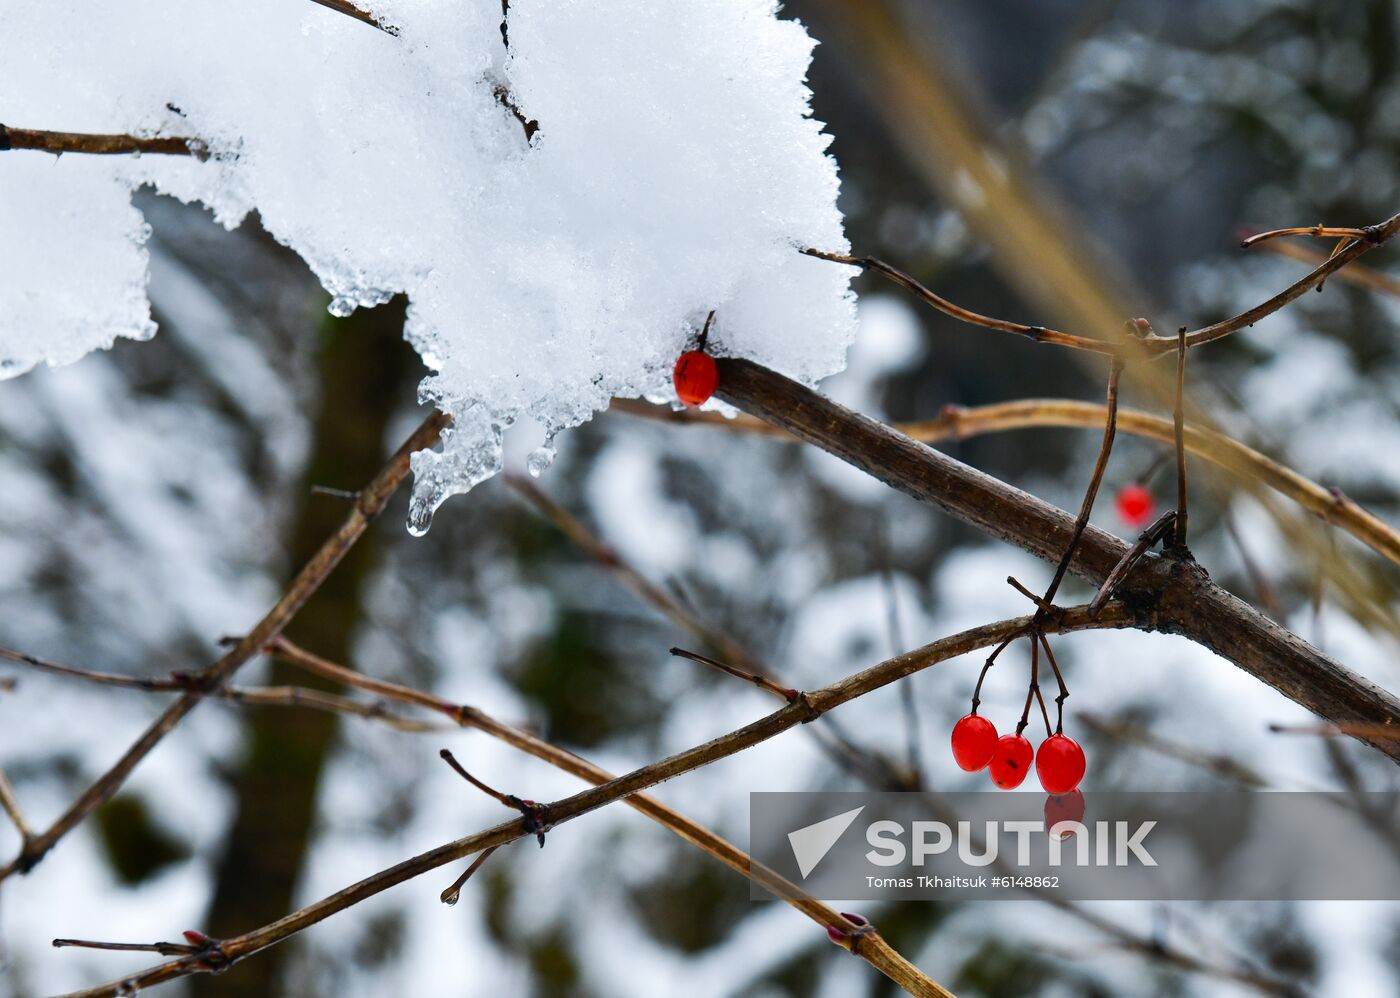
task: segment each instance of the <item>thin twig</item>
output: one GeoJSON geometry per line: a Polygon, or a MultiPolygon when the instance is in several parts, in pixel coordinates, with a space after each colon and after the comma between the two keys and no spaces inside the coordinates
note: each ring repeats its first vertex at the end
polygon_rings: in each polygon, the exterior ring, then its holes
{"type": "Polygon", "coordinates": [[[193,156],[200,159],[209,159],[209,148],[201,139],[186,137],[136,136],[125,134],[95,134],[10,127],[0,124],[0,152],[24,150],[42,151],[55,154],[74,153],[97,155],[164,155],[193,156]]]}
{"type": "Polygon", "coordinates": [[[1123,365],[1116,358],[1110,365],[1106,394],[1104,429],[1099,452],[1069,540],[1057,566],[1052,580],[1043,597],[1044,604],[1052,604],[1059,588],[1070,567],[1078,544],[1088,524],[1098,492],[1108,465],[1116,435],[1119,386],[1123,365]]]}
{"type": "Polygon", "coordinates": [[[1344,722],[1340,723],[1296,725],[1270,724],[1267,729],[1270,733],[1330,737],[1344,736],[1364,739],[1400,740],[1400,729],[1393,725],[1344,722]]]}
{"type": "Polygon", "coordinates": [[[957,305],[937,295],[908,274],[879,259],[826,252],[807,247],[801,252],[819,259],[876,271],[912,292],[934,308],[960,321],[985,328],[1008,332],[1040,342],[1123,358],[1158,356],[1196,347],[1222,338],[1249,326],[1281,309],[1366,252],[1390,240],[1400,229],[1400,213],[1379,224],[1352,230],[1334,229],[1327,232],[1357,233],[1339,250],[1298,281],[1266,301],[1233,317],[1190,332],[1183,338],[1164,337],[1153,334],[1117,342],[1069,333],[1040,326],[992,318],[957,305]]]}
{"type": "MultiPolygon", "coordinates": [[[[901,683],[899,689],[905,729],[906,751],[906,763],[916,788],[922,788],[925,783],[923,772],[918,710],[915,698],[914,683],[901,683]]],[[[887,608],[887,628],[891,654],[899,654],[905,647],[898,604],[898,596],[890,563],[890,546],[884,531],[878,533],[881,565],[881,573],[887,608]]]]}
{"type": "Polygon", "coordinates": [[[1320,224],[1309,227],[1294,227],[1277,229],[1261,232],[1242,239],[1239,248],[1248,249],[1265,241],[1287,236],[1310,236],[1316,238],[1333,238],[1345,241],[1355,239],[1368,239],[1371,235],[1370,230],[1360,228],[1328,227],[1320,224]]]}
{"type": "Polygon", "coordinates": [[[183,684],[172,677],[162,678],[138,677],[83,669],[55,662],[12,649],[0,647],[0,658],[49,673],[99,684],[148,691],[183,691],[189,688],[188,683],[183,684]]]}
{"type": "Polygon", "coordinates": [[[499,847],[491,847],[482,851],[459,877],[441,893],[440,900],[445,904],[452,906],[458,902],[461,889],[499,847]]]}
{"type": "Polygon", "coordinates": [[[1005,579],[1009,585],[1041,610],[1047,613],[1054,613],[1058,609],[1048,602],[1041,596],[1032,591],[1013,576],[1009,576],[1005,579]]]}
{"type": "Polygon", "coordinates": [[[984,328],[1008,332],[1039,342],[1117,356],[1122,350],[1122,345],[1103,340],[1064,332],[1046,327],[993,318],[955,304],[941,297],[910,275],[877,258],[825,252],[814,248],[805,248],[801,251],[806,255],[832,262],[874,271],[912,292],[935,309],[960,321],[984,328]]]}
{"type": "Polygon", "coordinates": [[[22,843],[26,842],[32,837],[32,833],[8,777],[4,771],[0,768],[0,806],[8,816],[20,835],[22,843]]]}
{"type": "Polygon", "coordinates": [[[127,943],[77,939],[55,938],[51,945],[55,948],[81,948],[111,951],[125,951],[154,952],[163,956],[188,955],[196,953],[201,948],[191,945],[165,942],[147,943],[127,943]]]}
{"type": "MultiPolygon", "coordinates": [[[[1057,707],[1057,721],[1055,729],[1056,734],[1063,734],[1063,707],[1070,694],[1047,637],[1043,632],[1037,632],[1036,636],[1046,656],[1048,662],[1056,679],[1058,687],[1058,693],[1055,700],[1057,707]]],[[[1047,730],[1049,725],[1047,716],[1047,730]]],[[[1042,701],[1042,711],[1044,706],[1042,701]]]]}
{"type": "Polygon", "coordinates": [[[710,667],[758,687],[787,702],[793,702],[801,696],[801,692],[793,688],[786,688],[758,674],[752,674],[703,655],[677,647],[673,647],[669,650],[671,655],[687,659],[710,667]]]}
{"type": "MultiPolygon", "coordinates": [[[[394,714],[383,702],[364,703],[322,691],[298,686],[252,687],[225,685],[209,690],[200,689],[196,678],[188,674],[178,674],[161,678],[136,677],[78,668],[53,662],[9,649],[0,648],[0,658],[23,663],[50,673],[99,685],[161,693],[189,693],[247,705],[301,707],[381,721],[398,730],[409,732],[426,732],[443,728],[394,714]]],[[[228,643],[237,644],[237,638],[228,643]]]]}
{"type": "Polygon", "coordinates": [[[1187,352],[1186,345],[1186,327],[1180,327],[1178,334],[1174,412],[1174,436],[1177,488],[1176,514],[1173,524],[1173,547],[1177,553],[1185,553],[1186,549],[1188,511],[1186,457],[1184,441],[1184,389],[1187,352]]]}
{"type": "Polygon", "coordinates": [[[363,491],[342,526],[323,543],[265,617],[237,644],[206,670],[190,676],[191,688],[162,713],[111,768],[78,797],[49,828],[26,841],[17,857],[0,871],[0,879],[29,870],[90,813],[113,796],[138,764],[205,698],[205,693],[225,683],[240,667],[281,632],[387,504],[409,473],[409,455],[433,444],[450,421],[448,416],[435,411],[419,426],[363,491]]]}

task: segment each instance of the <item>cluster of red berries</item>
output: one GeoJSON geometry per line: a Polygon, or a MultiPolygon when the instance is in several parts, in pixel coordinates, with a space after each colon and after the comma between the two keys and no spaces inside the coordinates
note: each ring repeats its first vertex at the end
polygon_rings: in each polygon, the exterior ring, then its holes
{"type": "Polygon", "coordinates": [[[1029,772],[1033,760],[1042,787],[1050,794],[1068,794],[1076,790],[1086,770],[1086,757],[1078,743],[1062,733],[1051,735],[1036,750],[1021,731],[999,737],[992,722],[974,712],[961,718],[953,728],[951,740],[953,755],[961,769],[971,772],[988,768],[993,783],[1000,789],[1010,790],[1019,787],[1029,772]]]}

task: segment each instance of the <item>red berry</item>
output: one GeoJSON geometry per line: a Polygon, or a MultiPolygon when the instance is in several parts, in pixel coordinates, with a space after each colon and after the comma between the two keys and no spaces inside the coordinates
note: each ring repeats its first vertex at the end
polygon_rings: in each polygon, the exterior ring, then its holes
{"type": "Polygon", "coordinates": [[[678,397],[683,404],[690,407],[698,407],[710,398],[718,386],[719,378],[717,365],[713,357],[701,351],[687,351],[680,356],[674,368],[673,381],[678,397]]]}
{"type": "Polygon", "coordinates": [[[969,714],[959,719],[952,732],[951,741],[954,758],[961,769],[971,772],[985,768],[991,760],[997,744],[997,733],[993,723],[978,714],[969,714]]]}
{"type": "Polygon", "coordinates": [[[1072,739],[1062,734],[1055,734],[1042,743],[1036,755],[1036,770],[1043,788],[1051,794],[1066,794],[1076,789],[1086,770],[1086,759],[1082,748],[1072,739]]]}
{"type": "Polygon", "coordinates": [[[1001,789],[1008,790],[1015,789],[1023,782],[1031,767],[1034,751],[1030,742],[1022,734],[1006,734],[999,739],[990,762],[990,773],[993,783],[1001,789]]]}
{"type": "MultiPolygon", "coordinates": [[[[1085,800],[1082,792],[1077,789],[1065,794],[1051,794],[1047,796],[1044,809],[1045,825],[1048,831],[1061,822],[1075,822],[1082,823],[1085,812],[1085,800]]],[[[1057,838],[1064,839],[1073,835],[1072,829],[1055,833],[1057,838]]]]}
{"type": "Polygon", "coordinates": [[[1142,484],[1132,483],[1120,489],[1116,497],[1116,510],[1123,523],[1131,528],[1140,528],[1147,524],[1155,510],[1155,500],[1151,492],[1142,484]]]}

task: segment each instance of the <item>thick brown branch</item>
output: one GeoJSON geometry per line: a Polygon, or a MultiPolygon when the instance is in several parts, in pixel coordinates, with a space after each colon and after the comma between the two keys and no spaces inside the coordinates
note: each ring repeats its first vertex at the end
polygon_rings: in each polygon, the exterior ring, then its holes
{"type": "Polygon", "coordinates": [[[91,785],[47,830],[26,840],[17,858],[0,871],[0,879],[32,869],[58,841],[101,804],[112,797],[135,768],[205,697],[205,693],[222,685],[267,643],[277,636],[378,515],[409,474],[409,456],[415,451],[432,446],[450,418],[436,411],[422,423],[360,494],[346,520],[301,570],[283,595],[261,621],[217,662],[191,677],[191,689],[165,711],[110,769],[91,785]]]}
{"type": "MultiPolygon", "coordinates": [[[[1053,562],[1059,559],[1074,532],[1074,521],[1065,512],[822,397],[782,375],[743,359],[721,359],[719,397],[758,417],[774,423],[914,497],[932,503],[987,534],[1053,562]]],[[[1353,673],[1214,584],[1200,567],[1174,559],[1146,556],[1120,590],[1125,602],[1153,610],[1162,629],[1190,637],[1332,723],[1400,726],[1400,701],[1378,686],[1353,673]]],[[[1129,550],[1123,541],[1091,526],[1084,531],[1068,569],[1098,586],[1129,550]]],[[[1400,740],[1365,734],[1357,736],[1392,758],[1400,761],[1400,740]]]]}

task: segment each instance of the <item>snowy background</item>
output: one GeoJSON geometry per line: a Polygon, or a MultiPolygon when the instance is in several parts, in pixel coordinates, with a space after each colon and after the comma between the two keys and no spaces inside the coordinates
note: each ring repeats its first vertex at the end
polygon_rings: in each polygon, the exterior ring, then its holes
{"type": "MultiPolygon", "coordinates": [[[[260,4],[256,35],[226,6],[206,30],[230,41],[211,69],[228,103],[198,104],[207,49],[170,51],[161,4],[105,7],[92,37],[147,36],[134,51],[63,52],[65,24],[42,5],[2,0],[0,122],[38,128],[177,127],[204,113],[209,137],[235,144],[237,120],[272,138],[293,125],[261,98],[318,88],[326,164],[183,162],[161,184],[218,212],[143,190],[123,200],[152,164],[0,153],[5,298],[47,305],[7,313],[5,330],[103,314],[111,331],[147,333],[130,257],[92,247],[149,228],[150,314],[159,335],[0,382],[0,645],[96,668],[152,675],[212,662],[218,636],[247,629],[345,511],[310,485],[357,488],[421,418],[415,386],[431,372],[411,346],[452,328],[456,402],[495,392],[505,467],[521,470],[552,428],[579,420],[614,392],[664,389],[664,366],[715,299],[770,320],[771,342],[719,341],[813,378],[849,361],[822,389],[882,419],[931,419],[941,408],[1036,396],[1099,399],[1101,377],[1072,356],[945,320],[862,278],[853,326],[841,268],[773,252],[780,235],[842,247],[891,259],[954,300],[1008,318],[1065,324],[1072,305],[1014,278],[1045,263],[1046,245],[1007,255],[975,221],[977,163],[960,164],[958,143],[896,119],[870,83],[877,54],[835,0],[788,3],[779,22],[745,3],[611,5],[634,31],[586,32],[586,4],[520,4],[515,47],[549,54],[519,80],[521,103],[543,128],[535,151],[491,99],[423,158],[470,157],[474,188],[391,183],[395,163],[369,158],[352,186],[309,185],[362,139],[346,116],[376,100],[413,137],[432,112],[384,82],[442,68],[440,48],[477,53],[474,73],[510,75],[491,5],[412,33],[413,3],[383,5],[406,25],[400,40],[296,0],[260,4]],[[493,329],[544,331],[581,314],[582,360],[541,334],[523,395],[490,379],[493,329]],[[559,203],[482,196],[485,178],[553,142],[577,144],[518,183],[552,191],[590,151],[596,188],[567,190],[559,203]],[[841,175],[838,216],[818,130],[801,116],[806,43],[792,17],[819,41],[808,80],[841,175]],[[94,101],[55,65],[89,64],[105,114],[40,119],[47,100],[94,101]],[[708,68],[641,110],[634,73],[669,79],[677,64],[708,68]],[[340,238],[357,238],[375,278],[331,271],[340,238]],[[375,215],[420,228],[423,245],[384,243],[375,215]],[[460,271],[428,274],[418,265],[460,236],[460,271]],[[736,73],[752,85],[721,99],[733,120],[711,132],[716,88],[736,73]],[[122,186],[79,201],[64,184],[114,183],[98,171],[131,170],[122,186]],[[340,44],[379,72],[325,74],[340,44]],[[684,291],[661,301],[642,282],[679,267],[684,291]],[[661,233],[628,214],[624,193],[670,218],[661,233]],[[722,212],[654,199],[668,180],[722,212]],[[577,113],[616,104],[634,98],[584,135],[577,113]],[[615,383],[574,375],[618,360],[627,368],[615,383]],[[943,180],[911,146],[926,140],[945,160],[943,180]],[[325,231],[288,215],[316,205],[325,231]],[[563,391],[570,410],[544,411],[539,400],[563,391]]],[[[902,74],[934,73],[1008,164],[1065,212],[1064,238],[1160,329],[1209,321],[1264,298],[1302,272],[1298,262],[1235,249],[1240,225],[1376,222],[1400,209],[1400,12],[1390,0],[891,4],[925,59],[902,74]]],[[[0,886],[0,994],[52,995],[146,964],[140,956],[50,949],[53,936],[146,940],[244,931],[414,853],[505,817],[436,760],[445,744],[490,784],[539,800],[575,792],[578,782],[477,733],[401,734],[368,722],[206,703],[141,766],[118,798],[61,843],[35,873],[0,886]]],[[[822,685],[889,654],[892,599],[904,647],[1026,609],[1004,576],[1043,586],[1050,570],[808,449],[612,413],[562,435],[541,485],[629,560],[801,686],[822,685]]],[[[886,994],[886,983],[784,905],[750,903],[747,884],[635,812],[615,805],[494,857],[450,909],[436,900],[452,869],[392,890],[219,977],[182,986],[195,996],[886,994]]],[[[772,706],[753,690],[666,655],[684,636],[623,590],[496,478],[443,506],[426,538],[408,536],[403,494],[287,633],[310,650],[520,722],[618,772],[749,722],[772,706]]],[[[1395,522],[1400,518],[1400,301],[1335,279],[1291,310],[1192,357],[1195,398],[1242,438],[1395,522]]],[[[1300,709],[1208,653],[1173,638],[1107,631],[1057,643],[1073,692],[1066,724],[1090,751],[1085,789],[1227,786],[1212,772],[1089,728],[1093,716],[1235,758],[1280,787],[1395,787],[1394,767],[1358,746],[1268,735],[1267,723],[1307,721],[1300,709]]],[[[1192,508],[1193,548],[1214,576],[1357,670],[1396,689],[1396,568],[1307,517],[1284,516],[1203,477],[1192,508]],[[1319,588],[1318,558],[1334,546],[1352,574],[1319,588]]],[[[899,949],[960,995],[1233,995],[1231,985],[1115,950],[1089,925],[1034,902],[872,906],[866,912],[899,949]]],[[[1091,906],[1142,935],[1229,965],[1242,957],[1323,994],[1400,994],[1400,906],[1332,904],[1091,906]]],[[[159,706],[147,694],[100,690],[0,666],[19,686],[0,696],[0,760],[35,825],[46,825],[148,725],[159,706]]],[[[748,791],[860,787],[800,731],[658,788],[658,798],[743,844],[748,791]]],[[[1098,434],[1042,429],[949,443],[950,453],[1064,506],[1077,504],[1098,434]]],[[[967,658],[913,679],[923,779],[935,789],[983,787],[953,767],[945,735],[967,705],[979,662],[967,658]]],[[[862,744],[902,760],[909,747],[898,690],[843,706],[838,721],[862,744]]],[[[1023,653],[1013,650],[988,680],[985,711],[1000,721],[1020,711],[1023,653]]],[[[1161,448],[1121,437],[1108,488],[1148,474],[1161,448]]],[[[301,679],[258,660],[239,674],[243,683],[301,679]]],[[[1106,502],[1096,522],[1125,533],[1106,502]]],[[[1391,249],[1365,261],[1394,274],[1391,249]]]]}

